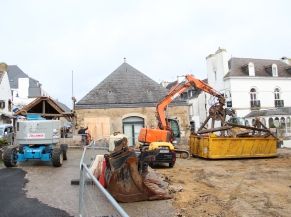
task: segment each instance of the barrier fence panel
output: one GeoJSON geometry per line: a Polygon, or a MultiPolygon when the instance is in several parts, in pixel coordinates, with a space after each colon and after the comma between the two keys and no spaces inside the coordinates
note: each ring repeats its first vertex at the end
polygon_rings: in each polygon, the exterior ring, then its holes
{"type": "Polygon", "coordinates": [[[90,168],[91,164],[95,158],[96,154],[102,155],[107,152],[102,146],[98,146],[99,143],[91,142],[91,144],[85,147],[83,153],[80,164],[79,202],[79,216],[82,217],[120,217],[118,216],[124,217],[128,217],[128,215],[123,209],[116,201],[99,182],[93,174],[90,168]]]}

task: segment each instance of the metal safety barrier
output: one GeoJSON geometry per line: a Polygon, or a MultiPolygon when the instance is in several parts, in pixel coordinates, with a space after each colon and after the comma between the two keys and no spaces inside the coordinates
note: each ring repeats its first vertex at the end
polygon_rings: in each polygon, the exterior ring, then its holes
{"type": "Polygon", "coordinates": [[[84,149],[80,163],[80,172],[79,195],[79,216],[82,217],[120,217],[118,216],[124,217],[128,217],[128,214],[124,210],[117,202],[99,182],[93,174],[91,170],[90,171],[90,166],[95,158],[96,154],[102,154],[106,153],[103,147],[98,147],[98,143],[92,142],[88,146],[84,147],[84,149]]]}

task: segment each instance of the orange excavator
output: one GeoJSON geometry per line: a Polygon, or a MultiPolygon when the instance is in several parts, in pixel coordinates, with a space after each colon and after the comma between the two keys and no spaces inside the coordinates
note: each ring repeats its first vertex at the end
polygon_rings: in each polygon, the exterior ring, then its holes
{"type": "Polygon", "coordinates": [[[225,112],[224,108],[225,100],[224,96],[215,90],[210,86],[201,80],[197,79],[192,75],[186,75],[184,81],[175,85],[175,86],[171,88],[167,95],[157,104],[156,109],[156,115],[158,122],[158,129],[146,128],[142,128],[138,138],[140,142],[149,147],[149,150],[157,149],[161,149],[159,154],[156,158],[156,163],[168,163],[171,168],[175,163],[176,158],[175,153],[179,154],[184,158],[189,158],[189,153],[185,150],[178,150],[173,146],[179,142],[180,135],[180,131],[178,122],[174,119],[168,119],[166,115],[166,111],[167,107],[173,100],[179,96],[188,89],[192,87],[204,91],[217,98],[217,102],[209,108],[209,116],[208,116],[205,123],[207,123],[210,118],[212,118],[212,126],[217,119],[224,123],[225,117],[225,112]],[[167,155],[164,158],[163,155],[167,155]]]}
{"type": "Polygon", "coordinates": [[[224,97],[219,93],[202,81],[190,75],[185,75],[185,81],[173,87],[169,92],[157,105],[157,111],[158,129],[142,128],[139,135],[139,141],[143,144],[138,151],[129,146],[126,137],[120,140],[115,142],[115,147],[112,153],[104,155],[105,163],[101,168],[105,168],[102,172],[102,177],[104,177],[104,185],[117,201],[124,202],[131,202],[145,200],[167,199],[171,198],[164,182],[148,165],[152,165],[158,163],[169,163],[169,167],[173,167],[176,161],[176,153],[189,158],[189,151],[176,149],[173,144],[177,144],[177,142],[180,137],[180,131],[178,121],[174,119],[168,119],[166,115],[166,108],[173,100],[186,90],[191,87],[202,90],[218,98],[218,102],[211,107],[212,118],[223,118],[224,97]]]}

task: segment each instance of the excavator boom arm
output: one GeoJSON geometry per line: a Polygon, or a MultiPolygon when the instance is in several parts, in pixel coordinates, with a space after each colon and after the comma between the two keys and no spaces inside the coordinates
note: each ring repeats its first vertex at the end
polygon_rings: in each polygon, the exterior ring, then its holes
{"type": "Polygon", "coordinates": [[[225,99],[222,94],[221,94],[204,82],[196,78],[192,75],[186,75],[185,77],[186,81],[179,84],[178,84],[172,88],[169,92],[157,105],[156,109],[157,111],[158,127],[163,130],[170,130],[170,126],[168,124],[165,111],[167,107],[173,100],[179,96],[186,90],[192,86],[196,88],[208,93],[213,96],[217,97],[220,105],[223,106],[225,102],[225,99]]]}

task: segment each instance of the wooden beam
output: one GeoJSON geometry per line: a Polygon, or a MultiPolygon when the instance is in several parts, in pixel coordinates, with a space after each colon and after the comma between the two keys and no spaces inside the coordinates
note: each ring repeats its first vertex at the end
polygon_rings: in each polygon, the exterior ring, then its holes
{"type": "Polygon", "coordinates": [[[228,125],[235,127],[248,129],[256,131],[268,132],[269,133],[271,132],[267,129],[258,128],[249,126],[242,125],[236,124],[231,123],[227,122],[227,126],[228,125]]]}
{"type": "Polygon", "coordinates": [[[203,134],[212,132],[223,131],[228,130],[232,128],[231,126],[222,126],[224,127],[220,127],[209,129],[197,131],[197,134],[203,134]]]}
{"type": "Polygon", "coordinates": [[[64,115],[60,114],[42,114],[42,116],[53,117],[61,117],[64,115]]]}
{"type": "Polygon", "coordinates": [[[45,107],[45,100],[43,100],[42,103],[42,114],[45,114],[45,110],[46,112],[45,107]]]}

